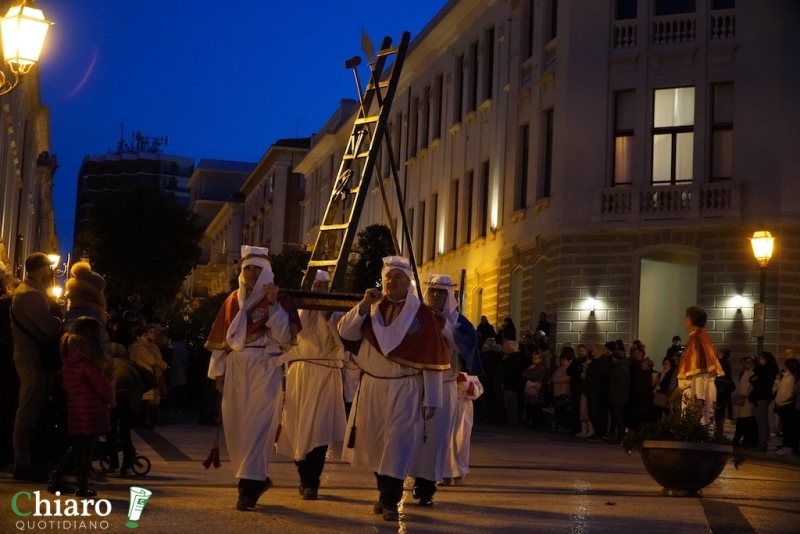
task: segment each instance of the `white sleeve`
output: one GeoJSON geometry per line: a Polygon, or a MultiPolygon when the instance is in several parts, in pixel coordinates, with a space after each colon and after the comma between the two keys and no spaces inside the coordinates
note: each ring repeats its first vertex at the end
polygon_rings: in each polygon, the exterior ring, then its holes
{"type": "Polygon", "coordinates": [[[437,408],[442,406],[442,380],[443,372],[438,370],[423,370],[424,395],[423,402],[423,406],[437,408]]]}
{"type": "Polygon", "coordinates": [[[358,306],[354,306],[344,317],[339,327],[339,334],[341,338],[351,341],[356,341],[362,339],[361,327],[368,314],[361,316],[358,311],[358,306]]]}
{"type": "Polygon", "coordinates": [[[211,356],[207,378],[214,378],[225,375],[226,361],[227,351],[223,350],[213,350],[211,356]]]}
{"type": "Polygon", "coordinates": [[[284,345],[290,342],[293,336],[290,325],[288,313],[279,305],[269,306],[269,317],[266,323],[272,337],[279,345],[284,345]]]}

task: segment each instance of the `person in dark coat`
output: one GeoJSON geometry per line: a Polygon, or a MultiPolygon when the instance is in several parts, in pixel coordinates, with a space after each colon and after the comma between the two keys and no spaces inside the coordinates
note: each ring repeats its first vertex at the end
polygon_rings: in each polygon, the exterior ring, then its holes
{"type": "Polygon", "coordinates": [[[758,429],[758,440],[757,451],[766,452],[768,447],[770,437],[769,418],[769,405],[772,401],[773,395],[773,387],[779,371],[777,361],[772,353],[764,350],[759,357],[758,363],[754,369],[753,376],[749,379],[752,387],[747,399],[754,404],[758,429]]]}
{"type": "Polygon", "coordinates": [[[9,275],[4,275],[2,264],[0,262],[0,437],[0,467],[11,471],[13,467],[14,456],[12,440],[16,410],[18,405],[20,382],[14,365],[13,352],[14,344],[11,330],[10,309],[13,292],[19,284],[19,280],[9,275]]]}
{"type": "Polygon", "coordinates": [[[111,410],[110,419],[111,431],[108,442],[111,468],[115,471],[119,469],[120,476],[129,476],[136,452],[131,440],[131,428],[142,407],[142,397],[144,392],[152,388],[155,383],[155,378],[153,374],[130,360],[127,350],[121,344],[111,343],[111,349],[115,366],[114,381],[116,393],[116,406],[111,410]],[[123,454],[122,465],[120,466],[117,451],[118,440],[123,454]]]}
{"type": "Polygon", "coordinates": [[[609,383],[608,403],[611,416],[611,430],[607,438],[614,441],[621,441],[625,433],[625,425],[624,421],[626,405],[630,399],[630,381],[633,374],[631,370],[631,363],[626,358],[624,352],[616,350],[613,355],[613,368],[609,383]]]}
{"type": "Polygon", "coordinates": [[[652,417],[653,393],[653,382],[651,368],[645,359],[646,355],[644,345],[635,345],[633,356],[630,360],[630,393],[627,414],[627,427],[638,431],[643,423],[648,422],[652,417]]]}
{"type": "Polygon", "coordinates": [[[501,384],[503,391],[503,398],[509,425],[516,427],[519,423],[520,398],[524,386],[525,380],[522,375],[524,370],[531,364],[530,357],[528,357],[521,351],[517,342],[513,341],[506,341],[503,345],[503,355],[499,370],[501,375],[501,384]]]}
{"type": "Polygon", "coordinates": [[[511,317],[506,317],[501,328],[499,330],[496,336],[496,341],[501,344],[507,341],[516,341],[517,337],[516,328],[511,317]]]}
{"type": "Polygon", "coordinates": [[[599,354],[595,354],[591,364],[586,368],[584,384],[587,398],[591,425],[595,433],[588,439],[601,439],[607,431],[609,414],[608,407],[608,395],[611,376],[613,369],[613,364],[611,357],[617,345],[612,342],[607,342],[604,347],[606,352],[599,354]]]}
{"type": "Polygon", "coordinates": [[[734,383],[730,361],[730,349],[724,349],[721,353],[719,360],[724,372],[724,376],[719,376],[715,378],[715,385],[717,389],[715,418],[715,422],[720,432],[722,431],[724,421],[726,412],[728,412],[730,418],[733,419],[732,394],[736,388],[736,384],[734,383]]]}
{"type": "Polygon", "coordinates": [[[544,335],[549,338],[551,333],[551,323],[547,319],[547,313],[543,311],[539,314],[537,326],[535,330],[538,331],[544,332],[544,335]]]}
{"type": "Polygon", "coordinates": [[[482,347],[486,340],[490,339],[494,339],[497,335],[494,328],[488,320],[486,316],[482,315],[480,319],[480,322],[476,329],[479,336],[479,346],[482,347]]]}
{"type": "Polygon", "coordinates": [[[104,372],[108,360],[99,341],[103,327],[98,321],[89,317],[81,317],[73,325],[61,342],[63,387],[66,393],[68,410],[67,427],[72,443],[53,473],[52,479],[48,487],[49,493],[73,494],[80,497],[94,497],[97,493],[88,486],[88,478],[91,467],[92,453],[98,435],[109,432],[109,406],[114,398],[114,392],[108,377],[104,372]],[[77,466],[77,490],[65,485],[62,481],[64,475],[73,464],[77,466]]]}
{"type": "Polygon", "coordinates": [[[585,393],[584,382],[584,374],[587,367],[588,352],[584,344],[579,344],[576,349],[576,358],[571,361],[565,373],[570,377],[570,396],[571,406],[570,417],[573,423],[573,433],[581,432],[581,424],[579,420],[581,396],[585,393]]]}

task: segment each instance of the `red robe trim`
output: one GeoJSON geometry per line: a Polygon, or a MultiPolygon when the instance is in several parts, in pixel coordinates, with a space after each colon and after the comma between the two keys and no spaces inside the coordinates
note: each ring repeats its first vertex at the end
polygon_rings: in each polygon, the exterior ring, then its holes
{"type": "MultiPolygon", "coordinates": [[[[436,316],[426,304],[420,302],[420,306],[414,319],[400,344],[386,356],[390,360],[401,365],[424,370],[445,370],[451,368],[446,344],[441,331],[444,326],[444,319],[436,316]]],[[[369,343],[377,352],[383,354],[377,341],[372,327],[371,316],[368,316],[363,323],[361,331],[363,339],[369,343]]],[[[380,313],[384,316],[389,305],[388,299],[384,299],[379,306],[380,313]]]]}
{"type": "MultiPolygon", "coordinates": [[[[230,350],[226,340],[228,328],[239,311],[237,292],[235,289],[225,301],[219,311],[204,346],[208,350],[230,350]]],[[[266,329],[266,324],[269,318],[269,301],[265,297],[251,309],[248,315],[248,321],[246,337],[246,343],[250,343],[258,339],[266,329]]],[[[289,315],[289,320],[294,336],[300,331],[302,327],[298,313],[293,301],[287,294],[279,293],[278,301],[280,305],[289,315]]]]}
{"type": "Polygon", "coordinates": [[[725,375],[717,357],[714,345],[707,334],[705,329],[701,328],[689,337],[682,357],[678,368],[678,379],[689,379],[697,375],[704,373],[708,373],[713,377],[720,377],[725,375]]]}

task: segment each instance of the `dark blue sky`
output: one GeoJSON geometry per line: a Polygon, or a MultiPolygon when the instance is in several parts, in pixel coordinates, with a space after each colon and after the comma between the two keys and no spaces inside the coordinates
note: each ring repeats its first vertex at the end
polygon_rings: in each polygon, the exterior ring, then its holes
{"type": "Polygon", "coordinates": [[[366,30],[377,46],[384,34],[396,40],[405,29],[414,37],[445,4],[447,0],[303,0],[241,0],[233,3],[153,0],[123,1],[71,0],[67,2],[40,0],[36,4],[55,25],[51,28],[41,62],[41,100],[51,111],[51,148],[58,158],[54,197],[58,232],[63,253],[71,249],[77,173],[83,156],[107,153],[120,139],[120,123],[124,123],[126,141],[134,129],[156,137],[170,136],[165,153],[196,158],[226,159],[256,162],[276,138],[306,136],[316,131],[336,108],[341,98],[357,98],[352,75],[343,66],[343,60],[360,53],[361,29],[366,30]]]}

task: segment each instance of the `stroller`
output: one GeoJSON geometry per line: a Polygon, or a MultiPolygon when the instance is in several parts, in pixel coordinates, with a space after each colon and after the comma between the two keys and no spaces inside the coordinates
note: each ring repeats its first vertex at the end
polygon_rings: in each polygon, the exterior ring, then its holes
{"type": "Polygon", "coordinates": [[[553,399],[550,407],[543,409],[543,412],[549,415],[548,419],[550,428],[553,432],[557,432],[563,429],[572,433],[573,422],[570,417],[571,401],[565,394],[553,399]]]}
{"type": "MultiPolygon", "coordinates": [[[[93,453],[93,460],[98,462],[103,473],[108,473],[113,471],[111,456],[112,454],[117,455],[122,449],[121,445],[118,441],[116,447],[112,447],[108,441],[106,436],[101,436],[96,443],[93,453]],[[112,452],[112,448],[117,449],[112,452]]],[[[131,466],[132,473],[137,476],[145,476],[151,471],[151,461],[145,456],[134,453],[134,457],[131,466]]]]}

